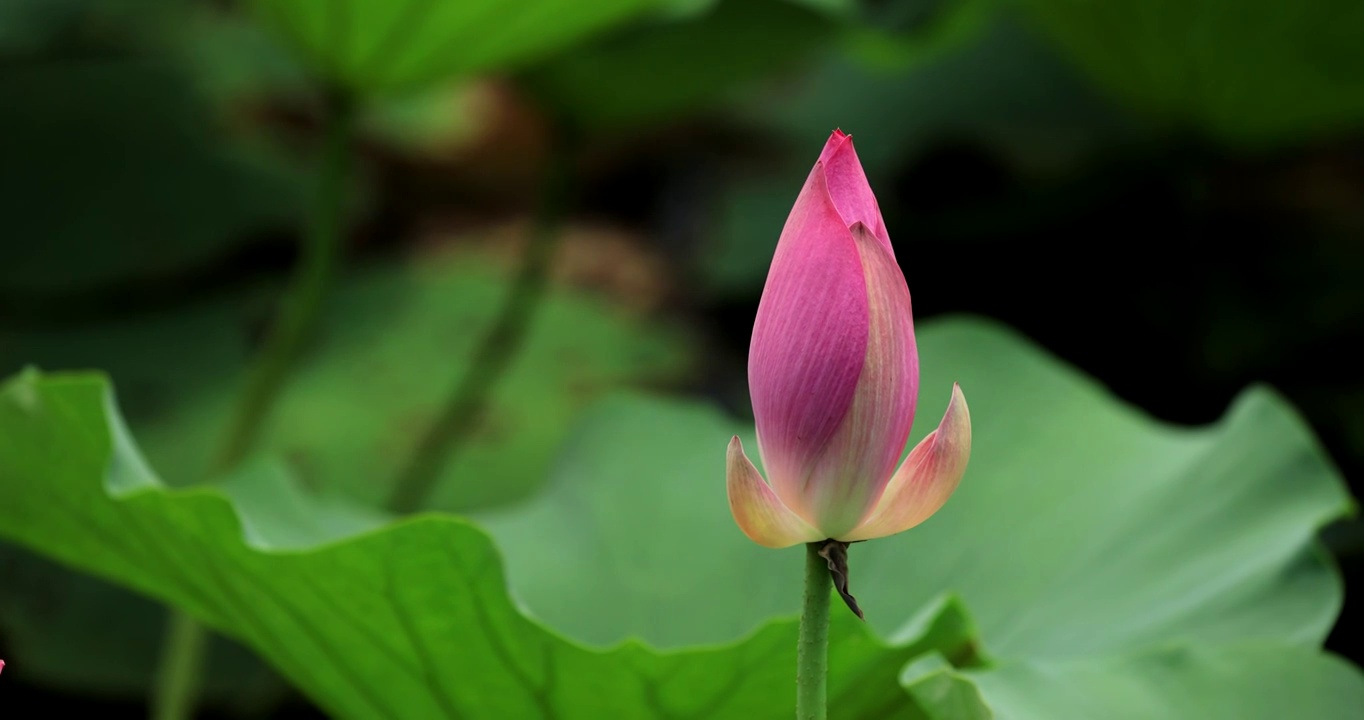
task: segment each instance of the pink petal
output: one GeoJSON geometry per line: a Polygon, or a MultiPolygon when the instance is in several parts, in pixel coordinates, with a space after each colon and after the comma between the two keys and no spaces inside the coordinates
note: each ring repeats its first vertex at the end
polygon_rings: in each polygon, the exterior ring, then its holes
{"type": "Polygon", "coordinates": [[[803,493],[812,469],[843,422],[851,406],[865,360],[869,329],[869,314],[862,262],[850,233],[829,196],[821,166],[817,163],[796,201],[779,241],[756,315],[749,356],[748,376],[761,454],[773,489],[787,507],[809,520],[812,516],[803,493]]]}
{"type": "Polygon", "coordinates": [[[756,543],[770,548],[780,548],[824,539],[824,536],[787,508],[764,481],[744,452],[740,439],[736,436],[730,441],[727,457],[727,489],[731,511],[741,530],[756,543]]]}
{"type": "Polygon", "coordinates": [[[837,537],[853,529],[865,519],[882,495],[904,450],[912,426],[918,389],[918,362],[908,287],[896,261],[867,228],[859,223],[851,231],[863,269],[868,306],[869,332],[864,363],[851,406],[839,429],[810,473],[803,495],[812,514],[804,516],[829,537],[837,537]]]}
{"type": "Polygon", "coordinates": [[[894,257],[893,249],[876,200],[853,146],[852,137],[836,129],[826,143],[819,160],[824,169],[829,194],[845,225],[851,227],[860,222],[868,228],[890,255],[894,257]]]}
{"type": "Polygon", "coordinates": [[[968,464],[971,447],[971,432],[969,410],[959,386],[954,384],[952,398],[939,426],[914,448],[888,485],[882,498],[866,521],[850,533],[836,537],[841,541],[850,542],[888,536],[910,529],[927,519],[941,508],[956,489],[968,464]]]}

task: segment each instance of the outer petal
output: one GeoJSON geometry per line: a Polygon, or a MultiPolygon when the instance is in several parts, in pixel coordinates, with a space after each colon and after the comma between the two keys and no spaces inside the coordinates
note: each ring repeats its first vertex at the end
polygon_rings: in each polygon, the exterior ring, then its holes
{"type": "Polygon", "coordinates": [[[868,228],[890,255],[894,257],[889,237],[876,200],[853,146],[852,137],[836,129],[826,143],[819,160],[824,169],[829,194],[846,226],[851,227],[860,222],[868,228]]]}
{"type": "Polygon", "coordinates": [[[727,456],[727,489],[731,511],[741,530],[756,543],[773,548],[778,548],[825,539],[824,536],[787,508],[764,481],[754,466],[745,455],[739,438],[735,436],[729,444],[727,456]]]}
{"type": "Polygon", "coordinates": [[[760,450],[774,491],[789,508],[809,521],[813,518],[804,491],[813,469],[850,409],[866,357],[869,329],[869,311],[862,264],[855,242],[829,196],[820,164],[816,164],[796,201],[782,234],[768,275],[755,320],[749,356],[748,374],[760,450]]]}
{"type": "Polygon", "coordinates": [[[918,363],[908,287],[894,257],[889,254],[866,227],[858,223],[852,230],[866,282],[865,290],[869,307],[869,338],[863,367],[851,408],[810,475],[805,493],[813,514],[805,517],[831,538],[851,531],[869,515],[889,482],[905,446],[912,425],[918,389],[918,363]]]}
{"type": "Polygon", "coordinates": [[[971,446],[971,432],[969,410],[959,386],[954,384],[952,398],[939,426],[916,446],[896,473],[870,516],[856,529],[835,539],[847,542],[872,539],[892,535],[914,527],[938,511],[946,502],[958,485],[968,464],[971,446]]]}

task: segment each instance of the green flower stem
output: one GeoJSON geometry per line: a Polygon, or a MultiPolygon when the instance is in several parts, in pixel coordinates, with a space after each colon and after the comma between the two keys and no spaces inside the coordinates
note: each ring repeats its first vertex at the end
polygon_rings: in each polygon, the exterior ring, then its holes
{"type": "MultiPolygon", "coordinates": [[[[222,445],[209,467],[212,478],[230,472],[250,453],[300,351],[316,326],[322,304],[334,276],[345,220],[346,192],[350,179],[353,156],[351,145],[354,116],[350,102],[339,99],[328,111],[319,173],[304,238],[302,257],[266,342],[255,357],[242,392],[238,396],[222,445]]],[[[194,716],[202,678],[209,632],[196,621],[178,610],[172,610],[154,682],[151,715],[154,720],[187,720],[194,716]]]]}
{"type": "Polygon", "coordinates": [[[799,629],[797,683],[797,720],[825,720],[827,716],[828,637],[831,599],[831,580],[827,561],[819,555],[820,543],[807,544],[803,606],[799,629]]]}
{"type": "Polygon", "coordinates": [[[554,252],[564,216],[570,204],[573,178],[571,143],[560,139],[553,146],[539,200],[539,205],[521,265],[508,297],[489,331],[475,351],[469,367],[443,405],[439,414],[427,428],[395,480],[387,507],[399,514],[420,510],[429,498],[450,458],[467,442],[482,420],[499,381],[522,346],[545,292],[554,252]]]}

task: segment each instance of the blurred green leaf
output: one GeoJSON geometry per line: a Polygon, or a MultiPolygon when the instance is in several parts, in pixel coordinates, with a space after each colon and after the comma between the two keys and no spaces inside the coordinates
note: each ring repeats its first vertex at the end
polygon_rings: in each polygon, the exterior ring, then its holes
{"type": "MultiPolygon", "coordinates": [[[[694,17],[709,11],[725,0],[665,0],[664,9],[661,14],[666,17],[679,18],[694,17]]],[[[827,15],[836,16],[849,16],[857,10],[859,0],[787,0],[785,1],[819,11],[827,15]]]]}
{"type": "Polygon", "coordinates": [[[86,0],[10,0],[0,5],[0,53],[17,55],[37,52],[44,49],[72,25],[86,4],[86,0]]]}
{"type": "Polygon", "coordinates": [[[252,233],[293,223],[300,198],[297,172],[278,160],[212,133],[212,119],[186,79],[161,60],[100,60],[71,59],[59,62],[15,64],[0,74],[0,155],[7,165],[0,179],[0,213],[8,224],[0,242],[6,261],[0,264],[0,287],[13,291],[68,291],[94,284],[152,276],[211,258],[252,233]]]}
{"type": "MultiPolygon", "coordinates": [[[[0,535],[183,608],[216,629],[237,637],[258,650],[333,716],[346,718],[509,717],[603,718],[616,717],[782,718],[789,715],[797,629],[791,619],[775,622],[731,646],[662,654],[631,640],[607,650],[588,649],[564,640],[518,612],[507,594],[499,559],[488,537],[465,522],[433,514],[337,540],[332,522],[300,524],[286,512],[259,513],[274,498],[293,495],[275,467],[258,465],[245,471],[264,474],[236,490],[258,499],[234,504],[219,490],[169,491],[157,482],[131,442],[105,381],[94,375],[43,375],[28,371],[0,388],[0,535]]],[[[950,654],[972,639],[961,634],[969,625],[958,602],[940,599],[915,620],[918,636],[893,649],[880,644],[848,613],[836,617],[832,658],[841,671],[830,681],[830,696],[853,718],[917,717],[896,682],[896,668],[929,649],[950,654]]]]}
{"type": "Polygon", "coordinates": [[[188,4],[182,0],[6,0],[0,7],[0,58],[10,55],[28,59],[52,56],[95,55],[150,49],[155,46],[160,36],[183,15],[188,4]]]}
{"type": "MultiPolygon", "coordinates": [[[[1017,337],[978,320],[927,323],[919,333],[923,391],[914,441],[932,430],[956,380],[971,404],[974,440],[970,469],[952,500],[932,519],[909,533],[852,547],[853,589],[873,629],[892,639],[905,630],[906,614],[941,592],[958,593],[971,608],[990,658],[1045,662],[1108,662],[1165,646],[1216,647],[1255,639],[1301,649],[1319,647],[1340,609],[1340,583],[1315,542],[1316,528],[1346,512],[1350,502],[1335,471],[1299,418],[1273,393],[1256,387],[1239,398],[1223,420],[1210,428],[1180,429],[1156,424],[1017,337]]],[[[568,446],[552,485],[524,507],[478,515],[505,553],[511,584],[533,613],[573,637],[598,644],[636,636],[664,647],[730,641],[775,614],[795,612],[798,600],[797,548],[774,552],[749,543],[732,523],[723,490],[724,446],[736,432],[755,448],[751,426],[738,426],[708,408],[618,397],[599,407],[568,446]],[[716,588],[733,589],[717,601],[716,588]]],[[[967,672],[929,696],[959,702],[968,680],[980,677],[988,704],[992,669],[967,672]]],[[[1103,693],[1097,685],[1076,692],[1103,693]]]]}
{"type": "Polygon", "coordinates": [[[761,285],[786,216],[825,139],[836,126],[854,136],[860,158],[872,184],[884,198],[881,204],[894,239],[913,238],[915,218],[897,217],[890,182],[926,149],[942,141],[969,141],[989,148],[1003,156],[1074,155],[1119,139],[1130,142],[1135,130],[1090,90],[1061,59],[992,0],[949,2],[929,21],[899,34],[865,31],[849,34],[840,52],[831,54],[800,78],[754,95],[741,109],[743,117],[764,131],[781,154],[768,168],[723,176],[705,235],[700,271],[711,294],[741,294],[761,285]]]}
{"type": "MultiPolygon", "coordinates": [[[[422,255],[407,262],[354,272],[332,295],[315,339],[273,412],[260,453],[284,456],[306,484],[380,505],[401,462],[461,375],[505,298],[510,282],[486,262],[462,255],[422,255]]],[[[691,357],[678,332],[582,292],[556,288],[547,297],[520,353],[494,392],[490,411],[462,452],[452,458],[429,507],[457,509],[504,503],[526,496],[539,485],[580,410],[600,394],[622,384],[665,382],[687,371],[691,357]]],[[[261,287],[137,316],[71,329],[0,335],[0,355],[9,373],[26,363],[61,369],[103,368],[118,382],[131,421],[153,463],[180,484],[202,480],[240,383],[257,329],[271,306],[273,287],[261,287]]]]}
{"type": "MultiPolygon", "coordinates": [[[[1039,106],[1060,88],[1036,87],[1025,79],[1050,70],[1031,48],[1019,43],[996,0],[957,0],[941,3],[933,16],[900,32],[855,26],[843,36],[837,52],[827,53],[804,76],[754,95],[739,111],[752,123],[771,129],[776,139],[795,149],[822,142],[836,126],[871,144],[859,154],[869,174],[882,175],[895,168],[932,140],[930,133],[964,125],[985,128],[1002,121],[997,114],[1006,108],[1018,113],[1022,98],[1039,106]],[[986,68],[997,74],[992,78],[983,77],[986,68]]],[[[801,158],[802,165],[813,165],[813,159],[801,158]]]]}
{"type": "Polygon", "coordinates": [[[728,92],[819,52],[835,34],[836,27],[826,15],[789,0],[723,0],[705,11],[677,20],[661,20],[648,27],[629,27],[617,35],[548,60],[529,71],[524,81],[547,105],[579,125],[603,131],[667,117],[718,101],[728,92]]]}
{"type": "Polygon", "coordinates": [[[1042,29],[1110,95],[1167,122],[1194,127],[1233,143],[1280,144],[1359,127],[1364,118],[1364,5],[1354,0],[1325,0],[1317,2],[1182,0],[1018,0],[1042,29]]]}
{"type": "Polygon", "coordinates": [[[194,82],[199,92],[227,113],[256,104],[302,105],[316,93],[317,89],[300,59],[278,41],[275,35],[248,16],[209,5],[193,4],[183,7],[172,27],[162,34],[161,43],[167,55],[189,69],[187,73],[194,82]]]}
{"type": "Polygon", "coordinates": [[[564,47],[661,5],[662,0],[596,0],[587,3],[574,0],[471,0],[436,2],[421,0],[331,0],[325,3],[308,0],[251,0],[258,17],[287,37],[316,71],[360,91],[371,92],[415,88],[452,77],[515,66],[564,47]]]}
{"type": "Polygon", "coordinates": [[[455,81],[430,86],[419,92],[389,96],[368,105],[361,120],[361,129],[367,138],[379,141],[385,145],[422,158],[440,157],[452,148],[477,142],[485,128],[479,117],[479,99],[473,91],[478,86],[467,82],[455,81]]]}

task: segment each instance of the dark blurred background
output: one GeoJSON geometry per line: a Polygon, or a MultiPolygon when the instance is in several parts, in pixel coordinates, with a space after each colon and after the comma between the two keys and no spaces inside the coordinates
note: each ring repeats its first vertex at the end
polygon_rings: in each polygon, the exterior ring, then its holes
{"type": "MultiPolygon", "coordinates": [[[[558,147],[571,143],[571,203],[554,251],[549,283],[612,319],[583,363],[601,370],[565,394],[564,425],[580,402],[621,383],[701,394],[745,415],[744,354],[767,263],[788,208],[833,127],[853,134],[910,284],[918,323],[946,313],[973,312],[1006,321],[1152,416],[1178,424],[1212,423],[1247,384],[1270,383],[1301,410],[1359,497],[1364,466],[1364,281],[1364,3],[1184,0],[1089,3],[1068,0],[686,0],[516,66],[370,99],[362,105],[351,219],[333,327],[361,346],[390,326],[413,337],[495,313],[500,293],[441,295],[439,268],[477,266],[495,284],[516,273],[529,221],[543,204],[541,175],[558,147]],[[441,305],[418,320],[391,321],[387,308],[411,296],[441,305]]],[[[296,241],[328,83],[237,3],[181,0],[5,0],[0,3],[0,370],[103,367],[158,469],[173,485],[199,481],[197,461],[235,371],[260,341],[280,286],[298,257],[296,241]]],[[[0,548],[0,658],[41,643],[51,657],[28,670],[13,662],[0,681],[4,703],[110,717],[145,717],[141,690],[159,640],[126,649],[127,666],[109,668],[121,637],[109,624],[157,628],[159,608],[135,599],[104,603],[111,590],[8,546],[0,548]]],[[[1364,528],[1354,519],[1323,533],[1346,578],[1346,607],[1327,647],[1363,663],[1364,528]]],[[[211,716],[300,716],[306,707],[253,668],[260,691],[247,700],[244,681],[217,688],[211,716]]],[[[213,667],[255,667],[248,655],[225,644],[213,667]]],[[[447,497],[433,504],[451,510],[516,499],[447,497]]],[[[447,372],[433,351],[426,366],[378,368],[382,374],[447,372]]],[[[548,463],[557,435],[546,429],[534,450],[548,463]]],[[[371,426],[336,426],[334,444],[371,426]]],[[[403,421],[398,407],[374,426],[403,421]]]]}

